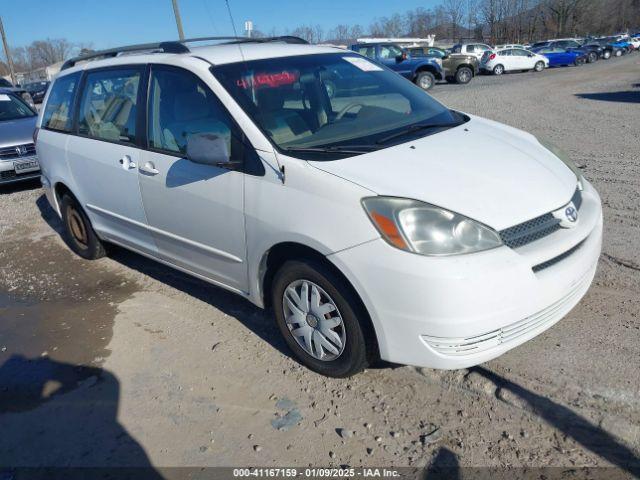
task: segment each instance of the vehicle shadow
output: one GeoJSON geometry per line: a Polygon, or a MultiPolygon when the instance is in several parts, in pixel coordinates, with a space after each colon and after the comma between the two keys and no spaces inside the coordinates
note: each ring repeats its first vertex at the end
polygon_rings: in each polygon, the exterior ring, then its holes
{"type": "MultiPolygon", "coordinates": [[[[146,257],[114,245],[109,245],[108,252],[109,258],[128,268],[143,274],[191,296],[214,307],[226,314],[235,318],[261,338],[284,355],[292,357],[290,350],[282,338],[270,313],[259,308],[236,294],[162,264],[146,257]]],[[[50,227],[60,235],[62,231],[62,222],[49,204],[44,195],[36,199],[36,204],[40,211],[41,216],[50,227]]]]}
{"type": "Polygon", "coordinates": [[[595,93],[574,94],[577,97],[592,100],[625,103],[640,103],[640,90],[630,91],[607,92],[595,93]]]}
{"type": "Polygon", "coordinates": [[[102,368],[75,365],[54,360],[48,357],[28,358],[19,354],[13,354],[0,367],[0,422],[2,433],[0,440],[0,478],[60,479],[101,478],[160,479],[164,478],[152,466],[143,448],[117,420],[120,391],[119,381],[113,374],[102,368]]]}
{"type": "Polygon", "coordinates": [[[506,390],[526,403],[527,407],[534,413],[564,434],[572,438],[581,445],[622,470],[636,477],[640,477],[640,460],[631,449],[620,443],[610,434],[568,408],[555,402],[548,398],[531,391],[481,366],[477,366],[470,369],[495,384],[498,388],[506,390]]]}

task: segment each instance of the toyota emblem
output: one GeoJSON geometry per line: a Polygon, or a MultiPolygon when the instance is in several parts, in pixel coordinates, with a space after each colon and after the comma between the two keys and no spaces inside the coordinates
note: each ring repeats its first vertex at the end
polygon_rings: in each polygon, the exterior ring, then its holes
{"type": "Polygon", "coordinates": [[[576,209],[572,206],[568,206],[565,210],[565,215],[567,219],[568,220],[573,223],[577,222],[578,217],[578,213],[576,209]]]}

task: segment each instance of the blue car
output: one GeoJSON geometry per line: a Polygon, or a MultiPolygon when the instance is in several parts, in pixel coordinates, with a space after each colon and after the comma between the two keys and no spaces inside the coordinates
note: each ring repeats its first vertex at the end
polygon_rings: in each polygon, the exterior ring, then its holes
{"type": "Polygon", "coordinates": [[[532,49],[533,52],[547,57],[549,61],[549,67],[565,66],[572,65],[581,65],[587,62],[587,56],[584,52],[571,50],[565,50],[560,48],[549,46],[551,47],[543,47],[532,49]]]}
{"type": "Polygon", "coordinates": [[[425,90],[429,89],[434,85],[437,80],[444,80],[445,78],[443,67],[437,59],[429,57],[412,57],[408,55],[406,51],[396,44],[382,42],[380,43],[362,43],[351,45],[350,49],[377,62],[395,71],[425,90]]]}

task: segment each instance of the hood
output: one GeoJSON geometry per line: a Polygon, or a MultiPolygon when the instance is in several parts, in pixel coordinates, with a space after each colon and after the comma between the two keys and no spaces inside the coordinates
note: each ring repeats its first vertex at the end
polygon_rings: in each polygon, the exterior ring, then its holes
{"type": "Polygon", "coordinates": [[[545,148],[530,134],[488,120],[472,117],[470,121],[460,126],[399,145],[354,157],[331,161],[309,161],[312,166],[351,181],[378,194],[416,199],[457,212],[499,230],[506,228],[554,210],[569,202],[577,186],[576,176],[563,162],[545,148]]]}
{"type": "Polygon", "coordinates": [[[33,134],[38,116],[33,116],[14,120],[0,121],[0,148],[10,146],[33,143],[33,134]]]}

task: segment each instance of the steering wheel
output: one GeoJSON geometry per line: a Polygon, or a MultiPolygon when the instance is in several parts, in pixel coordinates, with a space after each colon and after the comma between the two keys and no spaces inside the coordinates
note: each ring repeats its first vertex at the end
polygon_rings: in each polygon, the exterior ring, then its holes
{"type": "Polygon", "coordinates": [[[362,107],[366,106],[364,104],[355,102],[353,102],[348,104],[340,110],[340,111],[336,116],[334,121],[338,121],[341,120],[346,113],[353,108],[358,106],[362,107]]]}

